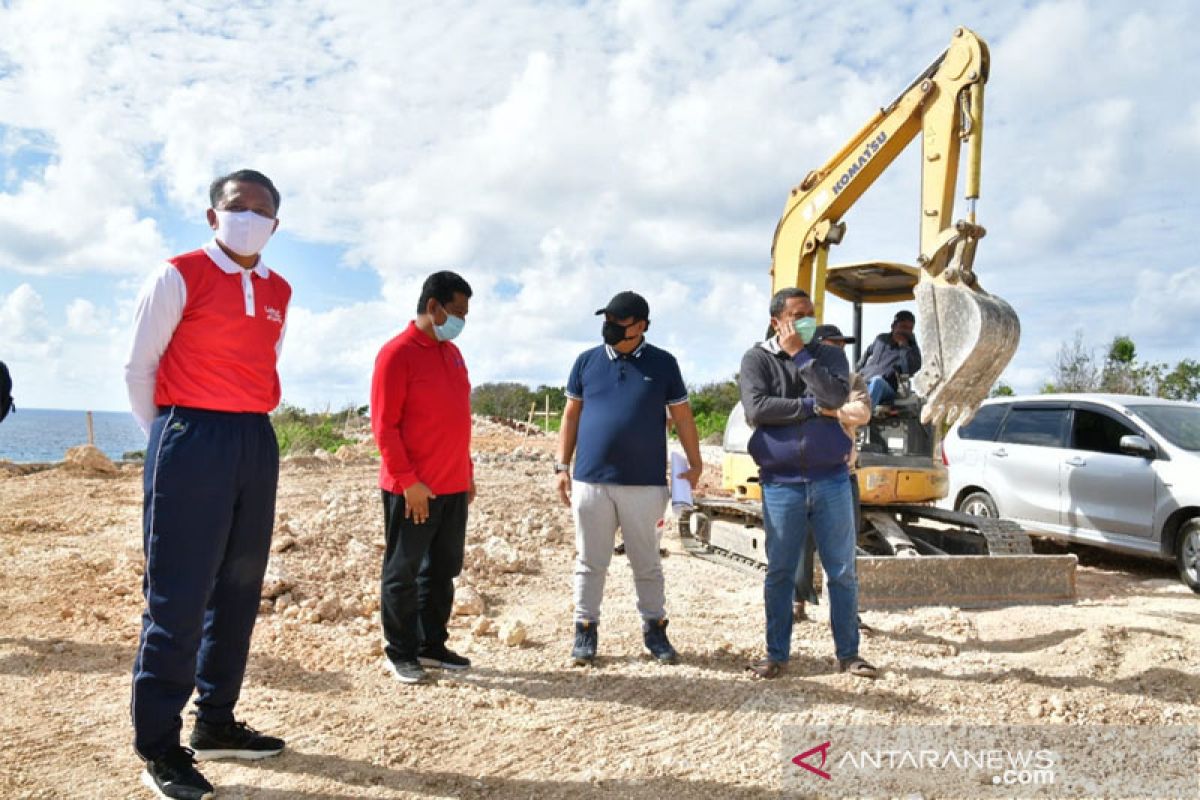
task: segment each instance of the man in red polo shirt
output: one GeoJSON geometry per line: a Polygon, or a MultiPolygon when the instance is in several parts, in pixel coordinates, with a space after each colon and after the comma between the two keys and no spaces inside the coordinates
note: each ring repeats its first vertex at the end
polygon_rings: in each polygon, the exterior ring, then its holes
{"type": "Polygon", "coordinates": [[[287,282],[263,264],[259,254],[278,225],[279,194],[270,180],[259,172],[241,169],[211,183],[208,221],[216,237],[202,248],[170,259],[150,277],[138,300],[125,379],[134,416],[149,438],[144,469],[144,613],[134,672],[131,707],[135,750],[146,763],[142,782],[160,797],[195,800],[213,797],[213,786],[194,768],[194,759],[233,758],[258,759],[278,754],[285,745],[281,739],[260,734],[234,718],[269,554],[278,472],[278,447],[268,415],[281,399],[276,363],[282,342],[291,290],[287,282]],[[194,689],[198,690],[195,726],[187,749],[180,746],[181,713],[194,689]]]}
{"type": "Polygon", "coordinates": [[[386,547],[381,584],[381,616],[388,669],[403,683],[426,682],[425,666],[462,671],[470,666],[469,660],[447,648],[447,623],[453,607],[454,581],[462,569],[468,506],[475,494],[470,448],[471,429],[470,384],[463,356],[451,341],[463,330],[472,292],[466,281],[454,272],[442,271],[430,275],[424,282],[415,318],[404,331],[384,345],[376,359],[371,392],[372,428],[382,456],[380,476],[386,531],[386,547]]]}

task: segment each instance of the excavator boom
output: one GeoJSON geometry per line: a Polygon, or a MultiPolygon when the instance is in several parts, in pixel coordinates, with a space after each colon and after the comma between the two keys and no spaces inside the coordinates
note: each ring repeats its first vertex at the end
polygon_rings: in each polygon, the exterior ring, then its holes
{"type": "Polygon", "coordinates": [[[947,49],[889,105],[881,110],[835,155],[792,190],[776,230],[772,250],[772,291],[788,287],[804,287],[812,297],[818,319],[823,315],[828,247],[840,242],[846,230],[841,218],[918,134],[922,137],[919,281],[916,288],[918,340],[926,367],[913,379],[916,390],[924,399],[922,422],[968,420],[1014,353],[1019,340],[1019,320],[1007,302],[982,290],[973,270],[975,248],[986,231],[975,222],[974,204],[979,195],[984,90],[989,68],[987,45],[969,29],[959,27],[947,49]],[[966,196],[970,208],[967,219],[952,222],[961,148],[967,146],[966,196]]]}

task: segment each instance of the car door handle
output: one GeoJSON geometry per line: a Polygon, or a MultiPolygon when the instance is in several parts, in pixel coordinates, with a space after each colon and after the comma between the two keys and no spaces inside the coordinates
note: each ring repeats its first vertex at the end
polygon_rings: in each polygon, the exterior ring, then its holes
{"type": "Polygon", "coordinates": [[[1007,457],[1008,455],[1007,451],[1003,448],[999,448],[992,451],[992,455],[999,457],[1007,457]]]}
{"type": "Polygon", "coordinates": [[[1073,457],[1066,460],[1065,463],[1072,466],[1083,466],[1087,464],[1086,460],[1080,457],[1073,457]]]}

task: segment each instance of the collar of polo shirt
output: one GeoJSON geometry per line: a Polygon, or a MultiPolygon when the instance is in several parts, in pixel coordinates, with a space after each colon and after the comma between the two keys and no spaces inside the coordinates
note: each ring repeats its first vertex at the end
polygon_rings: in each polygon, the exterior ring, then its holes
{"type": "MultiPolygon", "coordinates": [[[[645,337],[633,352],[625,355],[629,358],[639,358],[647,344],[645,337]]],[[[612,346],[605,344],[605,352],[610,360],[616,360],[619,356],[624,355],[617,351],[612,346]]]]}
{"type": "MultiPolygon", "coordinates": [[[[241,274],[247,271],[235,262],[221,249],[215,238],[204,245],[203,250],[216,265],[227,274],[241,274]]],[[[258,262],[250,271],[264,280],[269,277],[269,270],[260,255],[258,262]]]]}

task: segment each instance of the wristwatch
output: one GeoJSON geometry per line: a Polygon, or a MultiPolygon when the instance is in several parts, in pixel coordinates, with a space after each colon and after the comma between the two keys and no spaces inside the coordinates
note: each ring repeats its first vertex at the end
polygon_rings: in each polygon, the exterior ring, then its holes
{"type": "Polygon", "coordinates": [[[561,463],[556,463],[554,467],[554,474],[565,473],[569,473],[571,468],[569,464],[561,463]]]}

